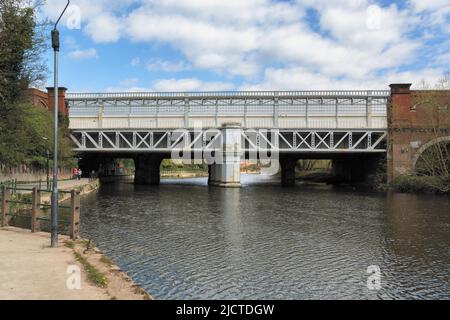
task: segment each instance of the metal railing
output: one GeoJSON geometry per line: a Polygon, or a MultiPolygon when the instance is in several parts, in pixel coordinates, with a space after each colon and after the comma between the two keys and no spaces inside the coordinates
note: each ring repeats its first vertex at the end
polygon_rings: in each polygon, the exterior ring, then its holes
{"type": "Polygon", "coordinates": [[[149,98],[153,99],[158,98],[199,98],[212,97],[227,98],[225,97],[233,98],[244,97],[242,98],[253,97],[320,97],[389,97],[390,91],[388,90],[323,90],[319,91],[216,91],[194,92],[122,92],[100,93],[67,93],[66,98],[71,100],[80,99],[121,99],[126,98],[133,99],[142,99],[149,98]]]}
{"type": "MultiPolygon", "coordinates": [[[[31,232],[35,233],[40,231],[40,221],[50,221],[51,218],[43,217],[43,208],[51,208],[51,205],[45,203],[41,203],[41,193],[51,193],[51,190],[42,190],[35,187],[31,189],[21,188],[14,188],[3,185],[1,188],[1,227],[7,227],[9,224],[10,218],[18,217],[19,218],[27,218],[31,219],[31,232]],[[31,216],[13,213],[11,209],[11,205],[27,206],[31,208],[31,216]],[[31,192],[31,201],[19,200],[12,200],[12,192],[18,192],[16,191],[31,192]]],[[[73,239],[78,238],[80,233],[80,192],[76,190],[66,191],[60,190],[59,193],[64,194],[70,194],[70,206],[60,205],[57,207],[70,210],[70,220],[61,220],[57,222],[68,223],[69,225],[69,236],[73,239]]]]}
{"type": "Polygon", "coordinates": [[[51,187],[52,180],[51,177],[48,181],[46,180],[40,179],[36,181],[24,181],[20,182],[19,183],[17,179],[6,180],[0,182],[0,187],[5,186],[9,188],[11,188],[11,192],[12,194],[16,194],[18,189],[22,188],[21,185],[37,185],[39,189],[42,189],[44,185],[45,186],[47,190],[51,187]]]}
{"type": "Polygon", "coordinates": [[[0,187],[1,189],[4,185],[5,186],[11,190],[11,193],[15,194],[17,191],[17,186],[18,184],[17,179],[10,179],[12,180],[8,180],[0,182],[0,187]]]}

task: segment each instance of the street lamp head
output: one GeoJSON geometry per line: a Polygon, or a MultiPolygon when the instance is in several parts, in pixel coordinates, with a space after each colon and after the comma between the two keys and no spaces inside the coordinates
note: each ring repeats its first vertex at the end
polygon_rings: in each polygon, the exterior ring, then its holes
{"type": "Polygon", "coordinates": [[[56,22],[54,26],[54,28],[51,32],[52,43],[52,47],[56,53],[60,48],[59,31],[57,30],[57,26],[59,22],[64,14],[70,3],[70,0],[68,0],[68,1],[64,9],[56,22]]]}
{"type": "Polygon", "coordinates": [[[53,47],[54,51],[59,51],[60,46],[59,35],[59,31],[56,29],[55,29],[51,31],[52,45],[52,49],[53,47]]]}

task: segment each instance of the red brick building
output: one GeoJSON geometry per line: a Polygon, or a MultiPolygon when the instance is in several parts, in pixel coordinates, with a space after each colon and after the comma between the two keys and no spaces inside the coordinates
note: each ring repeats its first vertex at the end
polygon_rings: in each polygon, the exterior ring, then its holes
{"type": "MultiPolygon", "coordinates": [[[[31,88],[27,90],[27,96],[31,103],[36,106],[42,108],[49,110],[53,115],[54,105],[54,87],[48,87],[46,92],[35,88],[31,88]]],[[[58,109],[61,114],[68,115],[68,110],[67,105],[65,101],[65,96],[67,89],[63,87],[59,87],[58,92],[58,109]]]]}

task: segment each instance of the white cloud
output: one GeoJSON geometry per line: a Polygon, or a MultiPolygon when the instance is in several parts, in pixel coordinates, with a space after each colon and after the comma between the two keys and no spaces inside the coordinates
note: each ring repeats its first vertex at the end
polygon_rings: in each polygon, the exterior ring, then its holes
{"type": "Polygon", "coordinates": [[[191,78],[177,79],[174,78],[170,79],[163,79],[155,81],[153,85],[153,90],[156,91],[224,91],[233,89],[233,84],[225,82],[205,82],[195,78],[191,78]]]}
{"type": "MultiPolygon", "coordinates": [[[[82,27],[87,34],[95,41],[101,43],[114,42],[120,39],[123,22],[120,18],[120,13],[134,3],[136,2],[132,0],[71,0],[71,6],[77,6],[79,9],[82,27]]],[[[43,9],[43,14],[48,17],[53,21],[57,19],[65,5],[67,1],[55,0],[46,0],[43,9]]],[[[71,16],[67,13],[62,19],[59,26],[68,26],[68,22],[70,22],[71,16]]]]}
{"type": "Polygon", "coordinates": [[[120,86],[126,87],[130,87],[135,86],[139,83],[139,79],[137,78],[129,78],[121,81],[120,86]]]}
{"type": "Polygon", "coordinates": [[[225,91],[234,89],[234,84],[226,82],[204,81],[195,78],[187,78],[177,79],[173,78],[167,79],[159,79],[153,82],[153,86],[150,88],[136,86],[139,82],[138,79],[132,78],[130,79],[126,79],[120,82],[119,86],[115,87],[110,87],[105,90],[108,92],[146,92],[150,91],[167,92],[200,91],[225,91]]]}
{"type": "Polygon", "coordinates": [[[122,20],[110,14],[101,14],[87,24],[85,30],[92,38],[96,42],[103,43],[114,42],[118,41],[121,35],[122,25],[122,20]]]}
{"type": "Polygon", "coordinates": [[[71,36],[66,36],[62,38],[62,46],[66,47],[71,50],[75,50],[79,49],[78,44],[75,38],[71,36]]]}
{"type": "Polygon", "coordinates": [[[79,49],[69,52],[68,56],[72,59],[76,60],[80,60],[89,59],[98,58],[97,52],[95,48],[91,48],[89,49],[81,50],[79,49]]]}
{"type": "Polygon", "coordinates": [[[131,60],[131,65],[134,67],[139,65],[141,61],[139,57],[136,57],[131,60]]]}
{"type": "Polygon", "coordinates": [[[450,34],[450,26],[449,22],[450,16],[450,4],[448,0],[411,0],[412,8],[416,14],[420,14],[424,25],[425,24],[431,26],[438,29],[447,34],[450,34]]]}
{"type": "Polygon", "coordinates": [[[190,68],[190,67],[186,62],[182,61],[169,61],[158,59],[157,60],[153,60],[148,63],[147,63],[146,67],[148,71],[161,71],[174,73],[183,71],[191,69],[190,68]]]}
{"type": "Polygon", "coordinates": [[[151,89],[143,87],[136,87],[132,86],[130,87],[110,87],[106,88],[105,92],[146,92],[151,91],[151,89]]]}
{"type": "Polygon", "coordinates": [[[417,11],[432,11],[436,10],[450,7],[448,0],[426,0],[428,1],[420,0],[410,0],[413,5],[414,9],[417,11]]]}
{"type": "MultiPolygon", "coordinates": [[[[124,37],[134,42],[167,45],[183,55],[180,61],[168,61],[163,57],[156,58],[144,65],[151,71],[178,72],[188,70],[193,73],[193,78],[157,80],[154,85],[160,90],[183,90],[210,87],[211,83],[198,80],[194,72],[206,70],[222,76],[225,80],[212,85],[229,88],[232,81],[243,81],[242,87],[287,88],[313,88],[386,86],[391,79],[419,79],[427,77],[434,79],[439,72],[449,71],[448,64],[441,61],[444,53],[449,51],[448,42],[429,46],[432,40],[445,37],[450,31],[449,17],[450,7],[448,0],[410,0],[400,8],[395,4],[387,5],[371,0],[297,0],[280,2],[273,0],[183,0],[142,0],[138,1],[124,0],[73,0],[81,9],[83,30],[96,42],[115,42],[124,37]],[[314,27],[309,19],[309,10],[313,10],[317,16],[314,27]],[[433,61],[433,56],[439,57],[440,65],[433,61]],[[401,70],[414,70],[407,73],[401,70]]],[[[54,18],[61,4],[59,0],[48,0],[47,15],[54,18]]],[[[144,63],[137,58],[130,63],[133,67],[144,63]]]]}
{"type": "Polygon", "coordinates": [[[351,79],[341,79],[337,81],[324,74],[317,73],[301,67],[296,67],[292,68],[279,68],[281,69],[270,68],[266,70],[263,81],[255,84],[247,83],[241,86],[239,90],[346,90],[350,89],[355,90],[371,89],[388,90],[388,85],[392,83],[413,83],[413,88],[419,88],[422,81],[432,84],[436,84],[445,72],[443,69],[422,69],[418,71],[396,72],[395,71],[389,72],[382,77],[378,77],[374,75],[370,75],[363,81],[359,81],[351,79]]]}

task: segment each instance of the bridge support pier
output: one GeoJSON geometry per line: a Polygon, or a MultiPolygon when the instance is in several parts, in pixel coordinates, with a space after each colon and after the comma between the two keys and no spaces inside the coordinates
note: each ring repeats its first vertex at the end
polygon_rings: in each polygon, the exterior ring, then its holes
{"type": "Polygon", "coordinates": [[[208,184],[211,185],[215,185],[219,182],[218,177],[219,176],[218,171],[218,166],[215,164],[208,166],[208,184]]]}
{"type": "Polygon", "coordinates": [[[220,159],[218,159],[218,163],[215,163],[209,166],[209,184],[213,186],[226,187],[240,187],[240,165],[242,152],[241,147],[241,133],[240,124],[224,124],[222,130],[222,150],[220,159]]]}
{"type": "Polygon", "coordinates": [[[369,183],[370,183],[370,176],[377,172],[379,168],[380,164],[385,162],[383,156],[375,155],[361,155],[357,156],[352,156],[344,159],[333,159],[332,170],[334,177],[337,182],[369,183]]]}
{"type": "Polygon", "coordinates": [[[295,175],[296,159],[292,158],[283,158],[285,159],[280,159],[281,173],[281,182],[282,186],[286,187],[295,186],[295,175]]]}
{"type": "Polygon", "coordinates": [[[143,155],[141,155],[135,158],[135,174],[134,183],[144,185],[160,185],[160,166],[162,161],[162,157],[143,155]]]}

